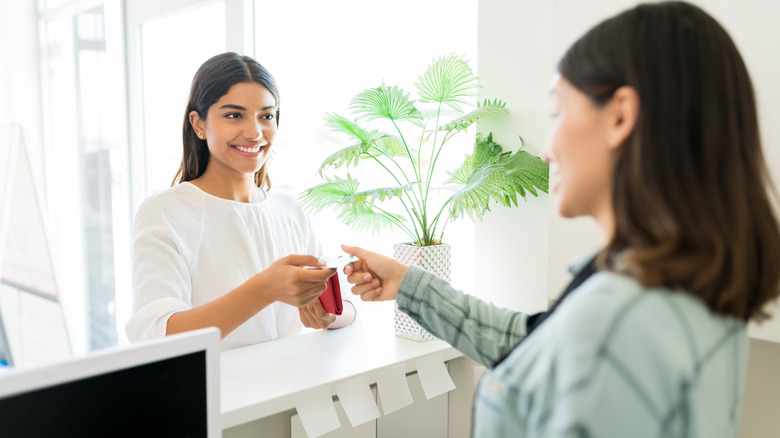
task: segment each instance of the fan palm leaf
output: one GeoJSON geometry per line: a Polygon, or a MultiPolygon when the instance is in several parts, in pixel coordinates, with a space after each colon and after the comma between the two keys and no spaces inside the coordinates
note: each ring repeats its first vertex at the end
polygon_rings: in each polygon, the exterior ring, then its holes
{"type": "Polygon", "coordinates": [[[454,171],[448,172],[451,177],[446,183],[452,183],[464,185],[469,183],[470,179],[477,169],[485,168],[498,161],[503,153],[501,146],[493,141],[492,133],[484,138],[478,134],[473,153],[466,156],[462,165],[454,171]]]}
{"type": "Polygon", "coordinates": [[[347,174],[347,179],[336,178],[317,185],[308,189],[301,193],[299,199],[303,208],[310,212],[316,213],[321,211],[330,206],[341,206],[350,205],[359,185],[358,181],[347,174]]]}
{"type": "Polygon", "coordinates": [[[446,172],[450,175],[450,179],[445,181],[445,184],[455,183],[454,184],[464,185],[468,183],[469,178],[473,173],[475,165],[474,163],[475,159],[473,155],[468,155],[463,162],[460,167],[453,171],[446,172]]]}
{"type": "Polygon", "coordinates": [[[507,181],[506,189],[504,194],[507,202],[503,205],[510,206],[512,205],[517,206],[517,199],[515,193],[519,193],[525,200],[526,195],[526,191],[538,197],[537,188],[546,193],[549,191],[549,166],[538,157],[531,154],[523,150],[519,150],[514,155],[502,157],[502,163],[506,173],[507,181]]]}
{"type": "Polygon", "coordinates": [[[454,54],[450,54],[434,61],[428,68],[422,76],[418,76],[419,82],[415,83],[421,102],[436,102],[448,105],[459,112],[463,112],[459,104],[469,104],[467,99],[475,95],[473,89],[477,88],[476,78],[468,64],[463,58],[454,54]]]}
{"type": "Polygon", "coordinates": [[[447,123],[439,128],[442,131],[453,131],[451,130],[463,131],[473,124],[482,119],[500,114],[508,114],[509,112],[506,108],[506,103],[497,99],[491,102],[492,101],[486,99],[482,104],[478,103],[478,107],[462,116],[447,123]]]}
{"type": "Polygon", "coordinates": [[[460,217],[466,214],[473,220],[477,219],[481,220],[485,212],[489,210],[490,198],[504,206],[517,205],[517,193],[525,199],[527,191],[538,197],[537,189],[546,193],[548,189],[548,166],[540,159],[522,150],[515,153],[501,151],[501,146],[492,141],[492,134],[485,138],[478,137],[473,154],[466,157],[462,166],[450,173],[451,178],[446,182],[456,184],[458,188],[449,201],[450,217],[460,217]]]}
{"type": "Polygon", "coordinates": [[[404,191],[410,190],[413,184],[408,184],[400,186],[384,187],[364,191],[356,192],[348,197],[350,199],[345,201],[354,207],[362,204],[372,206],[374,201],[380,201],[380,202],[391,199],[394,197],[401,197],[404,191]]]}
{"type": "Polygon", "coordinates": [[[309,212],[319,212],[330,206],[353,208],[363,205],[370,207],[375,201],[383,201],[402,196],[403,192],[411,189],[412,184],[377,188],[364,191],[358,191],[359,182],[347,173],[347,179],[335,178],[308,189],[300,194],[301,205],[309,212]]]}
{"type": "Polygon", "coordinates": [[[405,120],[421,126],[423,120],[422,115],[409,98],[409,94],[405,92],[397,86],[389,87],[383,83],[381,86],[363,91],[354,97],[349,107],[353,113],[367,120],[382,118],[394,121],[400,121],[405,120]]]}
{"type": "Polygon", "coordinates": [[[321,178],[324,176],[323,172],[330,166],[338,168],[345,164],[349,167],[353,167],[357,165],[364,152],[365,147],[360,144],[355,145],[343,148],[335,152],[326,158],[321,164],[318,170],[318,174],[321,178]]]}
{"type": "Polygon", "coordinates": [[[389,157],[408,157],[406,149],[401,139],[395,136],[384,136],[372,143],[368,151],[370,154],[376,152],[389,157]]]}
{"type": "Polygon", "coordinates": [[[379,155],[388,157],[392,159],[399,157],[409,158],[409,156],[403,144],[401,139],[395,136],[387,135],[377,138],[368,138],[366,143],[358,144],[340,149],[329,156],[322,162],[318,170],[318,175],[322,177],[326,169],[332,166],[335,170],[344,165],[351,167],[356,167],[361,159],[364,159],[379,155]]]}
{"type": "Polygon", "coordinates": [[[345,133],[358,140],[362,144],[368,143],[378,137],[378,131],[376,130],[369,131],[358,125],[356,121],[352,121],[343,116],[333,113],[327,113],[324,119],[324,124],[333,132],[340,132],[345,133]]]}
{"type": "Polygon", "coordinates": [[[503,199],[501,191],[502,177],[503,173],[501,166],[495,165],[481,168],[470,174],[465,183],[452,195],[449,206],[450,210],[450,216],[454,218],[462,217],[465,212],[472,220],[482,220],[484,213],[489,210],[489,202],[491,198],[501,197],[503,199]]]}
{"type": "Polygon", "coordinates": [[[343,209],[337,218],[354,230],[361,231],[369,231],[377,234],[382,228],[391,227],[396,223],[402,223],[407,220],[401,215],[390,213],[384,213],[378,212],[366,205],[360,205],[355,207],[343,209]]]}

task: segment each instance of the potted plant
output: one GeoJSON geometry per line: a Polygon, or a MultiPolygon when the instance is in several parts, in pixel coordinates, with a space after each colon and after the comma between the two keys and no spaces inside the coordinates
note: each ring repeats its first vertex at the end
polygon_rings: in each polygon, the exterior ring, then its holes
{"type": "Polygon", "coordinates": [[[518,206],[518,195],[524,199],[528,193],[538,197],[538,190],[548,192],[548,166],[540,159],[523,150],[504,152],[502,146],[493,141],[492,135],[474,134],[473,152],[465,157],[462,164],[437,183],[436,167],[442,152],[452,139],[468,130],[477,121],[509,113],[505,103],[499,99],[479,101],[475,107],[469,102],[479,85],[469,65],[462,57],[453,54],[435,59],[417,82],[417,99],[413,100],[403,89],[385,84],[357,93],[349,107],[355,119],[332,113],[325,115],[325,125],[334,132],[346,134],[352,144],[333,153],[322,162],[318,172],[324,182],[306,190],[300,195],[301,204],[312,214],[331,207],[339,211],[338,218],[354,229],[377,232],[385,226],[401,228],[409,237],[409,243],[394,245],[394,257],[406,263],[418,264],[449,281],[450,247],[442,242],[447,222],[466,215],[473,220],[481,220],[489,208],[490,199],[507,207],[518,206]],[[359,166],[372,163],[390,178],[392,185],[364,189],[347,171],[338,176],[339,169],[359,166]],[[374,127],[383,122],[386,132],[374,127]]]}

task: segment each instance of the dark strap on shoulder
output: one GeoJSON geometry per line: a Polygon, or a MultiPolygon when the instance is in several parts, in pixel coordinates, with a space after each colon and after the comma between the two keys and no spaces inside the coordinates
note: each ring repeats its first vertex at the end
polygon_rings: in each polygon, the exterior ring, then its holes
{"type": "Polygon", "coordinates": [[[590,277],[595,273],[595,255],[575,276],[563,291],[558,299],[548,311],[534,314],[529,317],[526,322],[526,326],[527,332],[526,337],[532,333],[546,318],[550,316],[572,291],[576,289],[590,277]]]}
{"type": "MultiPolygon", "coordinates": [[[[549,310],[531,315],[527,318],[526,325],[527,332],[525,339],[550,316],[567,297],[583,283],[596,272],[595,265],[596,255],[587,262],[587,263],[574,277],[561,294],[559,298],[549,310]]],[[[507,352],[505,356],[495,363],[494,367],[499,365],[515,348],[523,342],[522,341],[507,352]]]]}

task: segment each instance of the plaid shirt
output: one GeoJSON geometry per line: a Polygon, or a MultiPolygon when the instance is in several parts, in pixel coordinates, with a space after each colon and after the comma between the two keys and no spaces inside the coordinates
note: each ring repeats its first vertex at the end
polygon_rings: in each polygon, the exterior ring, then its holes
{"type": "Polygon", "coordinates": [[[587,279],[525,340],[528,315],[497,307],[453,289],[448,283],[417,267],[410,266],[402,282],[397,299],[398,306],[431,332],[476,361],[490,367],[477,388],[472,431],[475,437],[707,437],[737,437],[747,364],[748,342],[746,324],[742,321],[713,315],[699,300],[687,294],[662,288],[644,288],[632,278],[613,273],[599,272],[587,279]]]}

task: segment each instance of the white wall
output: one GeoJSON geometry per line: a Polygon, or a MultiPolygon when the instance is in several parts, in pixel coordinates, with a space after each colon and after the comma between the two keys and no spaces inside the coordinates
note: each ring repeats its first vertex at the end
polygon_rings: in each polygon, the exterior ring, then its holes
{"type": "Polygon", "coordinates": [[[740,438],[758,438],[777,437],[780,433],[780,397],[777,392],[780,387],[780,344],[757,339],[750,339],[750,355],[748,365],[745,400],[744,398],[740,438]]]}
{"type": "MultiPolygon", "coordinates": [[[[479,130],[483,132],[493,131],[495,140],[507,150],[515,150],[521,145],[517,135],[523,136],[529,153],[538,155],[545,141],[549,124],[548,86],[553,64],[552,34],[553,3],[534,1],[510,2],[499,0],[480,0],[478,15],[478,54],[477,73],[484,87],[479,90],[480,98],[499,98],[505,101],[510,112],[511,124],[498,126],[479,125],[479,130]]],[[[475,295],[501,306],[533,313],[547,308],[548,272],[548,196],[542,192],[539,198],[530,196],[516,208],[506,208],[494,205],[481,223],[475,225],[475,295]]]]}

